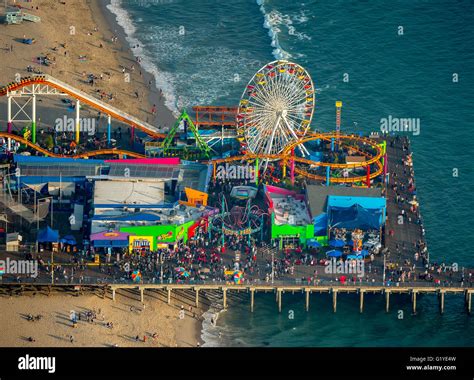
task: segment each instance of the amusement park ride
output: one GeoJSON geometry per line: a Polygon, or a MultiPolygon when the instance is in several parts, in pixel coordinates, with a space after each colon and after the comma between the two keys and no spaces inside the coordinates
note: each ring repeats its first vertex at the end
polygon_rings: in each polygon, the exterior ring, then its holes
{"type": "Polygon", "coordinates": [[[130,126],[133,140],[136,128],[147,134],[154,141],[146,143],[145,150],[148,154],[167,157],[178,157],[189,160],[205,161],[213,165],[215,179],[216,166],[220,164],[245,162],[254,165],[259,178],[279,167],[284,178],[289,168],[292,184],[296,174],[309,179],[331,183],[350,183],[370,186],[371,180],[381,175],[385,179],[387,163],[384,145],[374,139],[352,135],[345,135],[340,132],[342,102],[336,102],[336,132],[318,133],[310,132],[315,103],[315,91],[313,81],[305,69],[295,63],[279,60],[265,65],[250,80],[243,93],[238,107],[193,106],[194,120],[184,110],[168,134],[164,134],[156,127],[140,120],[90,95],[48,75],[31,76],[12,83],[0,89],[0,96],[7,96],[8,118],[7,131],[0,134],[7,142],[6,150],[11,151],[11,142],[16,141],[47,156],[61,157],[38,145],[37,139],[37,97],[42,96],[72,97],[75,101],[75,142],[80,145],[80,114],[81,104],[85,104],[107,116],[107,149],[85,152],[73,158],[82,158],[94,156],[115,155],[134,157],[145,157],[140,153],[111,148],[111,130],[112,118],[130,126]],[[224,146],[224,141],[238,141],[241,153],[230,157],[217,156],[215,148],[219,142],[224,146]],[[30,139],[13,134],[13,125],[28,123],[30,139]],[[356,154],[364,160],[344,164],[338,155],[346,156],[356,154]],[[313,159],[312,152],[314,146],[329,159],[313,159]],[[13,113],[14,105],[19,109],[13,113]]]}

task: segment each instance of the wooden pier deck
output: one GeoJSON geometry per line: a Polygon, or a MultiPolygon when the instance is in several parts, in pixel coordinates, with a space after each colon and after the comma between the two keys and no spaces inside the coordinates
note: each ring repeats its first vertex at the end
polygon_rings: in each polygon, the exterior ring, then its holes
{"type": "MultiPolygon", "coordinates": [[[[410,168],[403,165],[403,161],[411,151],[408,138],[402,137],[397,138],[390,137],[387,140],[388,171],[389,175],[389,183],[387,187],[387,213],[388,219],[385,227],[384,246],[389,249],[389,259],[401,265],[406,259],[413,263],[416,250],[416,242],[421,241],[425,242],[422,230],[422,225],[416,223],[416,219],[409,211],[409,205],[407,202],[414,197],[407,191],[410,174],[410,168]],[[396,197],[397,193],[406,200],[402,203],[396,203],[396,197]],[[406,217],[400,217],[403,209],[406,215],[410,215],[411,221],[406,217]],[[399,185],[396,193],[392,188],[393,184],[399,185]],[[393,236],[389,236],[390,229],[394,232],[393,236]],[[408,150],[403,150],[404,145],[408,150]]],[[[423,268],[423,262],[421,258],[416,263],[416,268],[423,268]]],[[[413,178],[415,184],[416,186],[415,178],[413,178]]]]}

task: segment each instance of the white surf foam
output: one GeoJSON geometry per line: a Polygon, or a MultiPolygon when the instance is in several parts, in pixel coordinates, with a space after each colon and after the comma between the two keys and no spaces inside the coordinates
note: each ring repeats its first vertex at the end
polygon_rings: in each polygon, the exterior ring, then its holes
{"type": "MultiPolygon", "coordinates": [[[[270,31],[268,33],[271,38],[271,45],[274,49],[273,54],[276,59],[288,59],[292,57],[292,55],[281,47],[279,40],[279,35],[282,31],[281,26],[286,27],[288,34],[297,38],[300,40],[311,40],[311,37],[302,32],[298,32],[294,24],[295,20],[299,25],[309,20],[305,10],[301,10],[300,14],[292,16],[291,15],[283,14],[277,10],[273,9],[269,13],[265,7],[265,0],[256,0],[264,17],[264,27],[270,31]]],[[[298,54],[299,57],[305,56],[302,54],[298,54]]]]}
{"type": "Polygon", "coordinates": [[[137,30],[129,14],[122,6],[122,0],[111,0],[111,3],[107,7],[116,17],[117,23],[122,27],[125,32],[127,41],[136,57],[141,57],[141,65],[143,69],[152,75],[155,79],[157,89],[161,89],[165,97],[165,104],[175,115],[179,115],[176,93],[174,83],[174,79],[172,75],[159,69],[155,64],[152,58],[145,54],[147,50],[142,42],[134,36],[137,30]]]}
{"type": "Polygon", "coordinates": [[[211,303],[209,310],[202,315],[204,319],[202,324],[201,337],[203,341],[203,347],[217,347],[226,345],[225,340],[226,333],[225,332],[225,326],[218,324],[218,320],[221,314],[225,312],[222,306],[222,298],[214,295],[208,295],[208,298],[211,303]]]}

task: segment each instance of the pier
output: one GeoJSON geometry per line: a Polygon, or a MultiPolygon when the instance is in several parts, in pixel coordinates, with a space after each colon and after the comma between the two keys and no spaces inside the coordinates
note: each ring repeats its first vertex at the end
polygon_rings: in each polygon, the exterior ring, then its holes
{"type": "Polygon", "coordinates": [[[256,292],[265,293],[274,293],[277,305],[276,310],[281,313],[283,305],[283,293],[302,293],[305,298],[305,309],[308,313],[310,309],[310,297],[312,293],[328,294],[332,296],[333,312],[337,313],[338,294],[350,294],[359,295],[359,311],[363,314],[364,304],[364,295],[369,294],[379,294],[385,297],[385,312],[390,312],[390,295],[409,294],[411,298],[413,315],[417,313],[417,295],[426,294],[434,294],[438,296],[440,313],[444,314],[445,295],[463,294],[466,312],[471,316],[472,308],[472,295],[474,291],[474,287],[466,287],[454,286],[448,287],[413,285],[393,287],[389,287],[381,285],[365,286],[337,285],[287,285],[283,284],[273,285],[268,284],[254,285],[212,284],[145,284],[141,285],[131,284],[76,285],[26,284],[1,284],[0,289],[0,295],[21,295],[25,293],[54,292],[71,292],[77,295],[87,292],[93,292],[104,298],[109,294],[112,301],[115,301],[117,293],[121,291],[137,291],[141,302],[145,302],[147,292],[161,292],[166,298],[169,305],[174,292],[185,291],[194,293],[196,308],[200,303],[200,294],[208,294],[221,295],[223,309],[227,309],[229,296],[233,293],[245,292],[249,294],[250,312],[255,312],[255,296],[256,292]]]}

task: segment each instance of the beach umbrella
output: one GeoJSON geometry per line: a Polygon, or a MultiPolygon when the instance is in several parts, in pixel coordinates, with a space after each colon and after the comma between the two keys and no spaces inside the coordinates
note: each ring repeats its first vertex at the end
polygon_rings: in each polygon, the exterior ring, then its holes
{"type": "Polygon", "coordinates": [[[189,277],[190,275],[191,274],[187,271],[185,271],[180,274],[182,277],[189,277]]]}
{"type": "Polygon", "coordinates": [[[141,281],[142,276],[140,271],[138,270],[134,270],[136,271],[133,271],[131,276],[133,281],[133,282],[138,283],[141,281]]]}
{"type": "Polygon", "coordinates": [[[325,254],[329,257],[340,257],[342,256],[342,252],[338,250],[333,250],[329,251],[325,254]]]}
{"type": "Polygon", "coordinates": [[[235,284],[242,284],[243,278],[243,273],[240,271],[235,271],[233,277],[235,284]]]}
{"type": "Polygon", "coordinates": [[[321,247],[321,244],[317,241],[313,239],[309,239],[307,243],[308,247],[321,247]]]}
{"type": "Polygon", "coordinates": [[[75,237],[71,235],[65,235],[60,241],[60,242],[65,243],[69,245],[77,245],[75,237]]]}
{"type": "Polygon", "coordinates": [[[338,247],[342,247],[346,245],[346,244],[343,240],[339,239],[332,239],[334,240],[330,240],[329,243],[330,246],[333,247],[337,248],[338,247]]]}
{"type": "Polygon", "coordinates": [[[359,258],[357,255],[351,254],[352,255],[348,255],[346,258],[346,259],[351,260],[355,260],[360,259],[360,255],[359,258]]]}
{"type": "Polygon", "coordinates": [[[369,252],[366,250],[361,250],[358,255],[363,256],[361,257],[365,257],[369,256],[369,252]]]}

